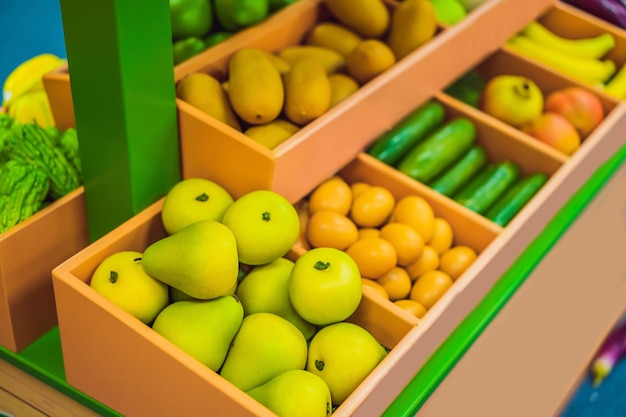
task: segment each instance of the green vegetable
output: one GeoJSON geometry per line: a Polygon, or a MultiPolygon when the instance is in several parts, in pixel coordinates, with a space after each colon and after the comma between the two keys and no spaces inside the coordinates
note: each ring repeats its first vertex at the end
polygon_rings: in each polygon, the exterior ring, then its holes
{"type": "Polygon", "coordinates": [[[0,234],[31,216],[40,210],[47,195],[49,190],[50,182],[46,174],[39,170],[35,169],[20,161],[14,160],[10,160],[4,164],[0,170],[0,234]]]}
{"type": "Polygon", "coordinates": [[[216,17],[222,28],[228,31],[236,31],[253,25],[259,23],[267,18],[270,12],[269,4],[269,0],[214,0],[214,8],[216,17]]]}
{"type": "Polygon", "coordinates": [[[454,196],[455,201],[476,212],[482,214],[497,200],[505,193],[508,189],[520,176],[520,168],[514,163],[508,160],[504,160],[496,163],[489,164],[468,184],[460,190],[458,194],[454,196]]]}
{"type": "Polygon", "coordinates": [[[548,175],[541,173],[532,173],[520,179],[499,199],[485,212],[485,217],[502,226],[506,226],[510,221],[532,198],[547,181],[548,175]]]}
{"type": "Polygon", "coordinates": [[[427,183],[457,159],[473,145],[476,135],[476,130],[472,121],[463,117],[459,117],[447,122],[432,133],[422,142],[410,150],[408,154],[401,159],[397,167],[399,171],[420,182],[427,183]]]}
{"type": "Polygon", "coordinates": [[[15,144],[11,152],[11,158],[20,160],[36,169],[42,171],[50,180],[50,195],[53,199],[57,199],[79,187],[81,183],[80,176],[72,164],[68,162],[60,148],[54,146],[53,141],[46,130],[37,124],[30,123],[28,124],[14,124],[13,128],[15,144]]]}
{"type": "Polygon", "coordinates": [[[441,103],[434,101],[429,101],[414,110],[374,141],[367,153],[389,165],[394,165],[412,148],[422,141],[438,127],[440,126],[444,119],[445,113],[444,107],[441,103]]]}
{"type": "Polygon", "coordinates": [[[478,108],[480,97],[486,85],[486,81],[484,77],[479,74],[477,70],[470,70],[463,75],[450,85],[444,89],[445,93],[473,107],[478,108]]]}
{"type": "Polygon", "coordinates": [[[210,0],[169,0],[169,6],[172,35],[173,40],[178,40],[191,37],[196,37],[200,38],[206,35],[211,30],[213,23],[213,16],[210,0]]]}
{"type": "Polygon", "coordinates": [[[60,136],[58,145],[63,153],[68,162],[72,164],[72,165],[80,177],[82,173],[82,169],[79,151],[79,144],[77,132],[75,128],[69,128],[62,132],[60,136]]]}
{"type": "Polygon", "coordinates": [[[455,193],[485,166],[487,162],[487,155],[485,150],[478,145],[474,145],[458,160],[451,166],[434,179],[429,185],[432,189],[444,195],[450,197],[455,193]]]}

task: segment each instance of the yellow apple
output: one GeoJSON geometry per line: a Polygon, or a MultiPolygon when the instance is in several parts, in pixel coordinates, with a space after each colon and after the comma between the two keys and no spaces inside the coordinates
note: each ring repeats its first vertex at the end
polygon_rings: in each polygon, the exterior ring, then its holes
{"type": "Polygon", "coordinates": [[[146,324],[150,324],[158,314],[169,302],[169,295],[168,286],[149,275],[144,271],[141,260],[142,253],[134,251],[120,251],[108,256],[99,264],[91,278],[90,285],[94,290],[122,309],[146,324]]]}

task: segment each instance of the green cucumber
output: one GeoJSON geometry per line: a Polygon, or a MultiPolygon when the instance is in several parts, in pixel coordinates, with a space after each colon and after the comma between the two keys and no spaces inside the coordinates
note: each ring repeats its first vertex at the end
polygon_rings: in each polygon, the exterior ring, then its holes
{"type": "Polygon", "coordinates": [[[548,180],[548,176],[543,173],[532,173],[520,179],[495,203],[485,212],[485,217],[502,226],[506,226],[511,220],[531,199],[548,180]]]}
{"type": "Polygon", "coordinates": [[[476,133],[476,129],[472,121],[463,117],[458,117],[445,123],[431,134],[421,143],[412,148],[407,155],[402,158],[396,167],[399,171],[420,182],[427,183],[456,160],[474,144],[476,133]]]}
{"type": "Polygon", "coordinates": [[[389,165],[394,165],[413,147],[423,140],[443,122],[445,114],[444,106],[440,103],[435,101],[429,101],[414,110],[401,120],[389,130],[377,138],[368,150],[367,153],[389,165]]]}
{"type": "Polygon", "coordinates": [[[485,150],[478,145],[474,145],[457,161],[451,167],[447,169],[434,179],[429,185],[433,190],[450,197],[472,178],[476,174],[484,167],[487,162],[487,154],[485,150]]]}
{"type": "Polygon", "coordinates": [[[511,161],[504,160],[487,166],[488,170],[484,171],[459,192],[454,198],[460,204],[480,214],[482,214],[504,194],[521,175],[519,166],[511,161]]]}

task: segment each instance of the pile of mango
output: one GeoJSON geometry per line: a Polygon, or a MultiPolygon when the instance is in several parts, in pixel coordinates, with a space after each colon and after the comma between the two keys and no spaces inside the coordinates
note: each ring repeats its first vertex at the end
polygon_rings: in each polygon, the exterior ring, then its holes
{"type": "Polygon", "coordinates": [[[312,26],[300,43],[274,51],[250,47],[237,50],[230,58],[225,81],[210,74],[198,72],[185,77],[177,84],[177,97],[272,149],[290,137],[302,127],[315,120],[377,76],[389,69],[398,61],[434,37],[437,31],[437,23],[434,5],[428,0],[405,0],[395,7],[389,6],[381,0],[325,0],[324,4],[330,15],[329,20],[321,20],[312,26]]]}

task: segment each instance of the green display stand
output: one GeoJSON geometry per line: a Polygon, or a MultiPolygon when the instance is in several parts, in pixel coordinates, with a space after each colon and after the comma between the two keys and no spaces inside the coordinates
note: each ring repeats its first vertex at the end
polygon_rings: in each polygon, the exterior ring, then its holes
{"type": "MultiPolygon", "coordinates": [[[[384,413],[385,417],[413,416],[453,368],[467,350],[516,291],[536,266],[617,170],[626,160],[626,144],[621,149],[599,168],[580,190],[565,204],[544,230],[527,248],[479,304],[462,322],[418,372],[413,379],[384,413]]],[[[18,354],[0,347],[0,358],[15,365],[104,416],[121,416],[117,412],[96,401],[70,386],[65,379],[58,327],[56,327],[18,354]]]]}
{"type": "Polygon", "coordinates": [[[78,134],[85,189],[85,197],[90,240],[94,241],[162,197],[181,177],[170,18],[168,0],[105,0],[99,1],[61,0],[61,7],[76,124],[78,134]]]}

